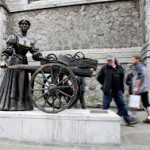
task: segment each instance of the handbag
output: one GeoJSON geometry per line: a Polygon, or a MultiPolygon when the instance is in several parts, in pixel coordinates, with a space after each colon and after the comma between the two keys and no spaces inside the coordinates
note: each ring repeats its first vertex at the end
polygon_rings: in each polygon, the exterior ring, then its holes
{"type": "Polygon", "coordinates": [[[130,95],[130,97],[128,105],[129,108],[134,108],[139,109],[140,108],[141,96],[137,95],[130,95]]]}

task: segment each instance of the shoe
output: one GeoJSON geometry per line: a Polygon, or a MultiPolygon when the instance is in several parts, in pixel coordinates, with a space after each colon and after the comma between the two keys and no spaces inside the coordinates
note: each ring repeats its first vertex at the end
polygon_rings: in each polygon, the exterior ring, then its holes
{"type": "Polygon", "coordinates": [[[139,123],[136,119],[133,120],[127,123],[127,126],[132,126],[139,123]]]}
{"type": "Polygon", "coordinates": [[[82,106],[82,109],[86,109],[86,107],[84,106],[82,106]]]}
{"type": "Polygon", "coordinates": [[[150,118],[149,120],[148,118],[144,120],[143,123],[145,123],[150,124],[150,118]]]}
{"type": "Polygon", "coordinates": [[[121,117],[123,116],[121,112],[118,111],[116,114],[121,117]]]}

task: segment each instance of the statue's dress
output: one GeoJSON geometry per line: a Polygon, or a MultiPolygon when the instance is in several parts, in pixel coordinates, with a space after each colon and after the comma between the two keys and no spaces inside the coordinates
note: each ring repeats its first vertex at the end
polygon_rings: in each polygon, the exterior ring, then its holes
{"type": "MultiPolygon", "coordinates": [[[[0,110],[12,111],[16,111],[31,110],[33,109],[32,105],[29,99],[28,90],[29,79],[28,74],[25,70],[17,69],[6,69],[5,72],[3,80],[1,85],[0,96],[0,110]]],[[[39,60],[39,58],[41,55],[41,53],[39,53],[39,50],[35,48],[33,40],[27,37],[22,37],[18,35],[15,34],[10,36],[9,37],[7,41],[7,48],[3,50],[2,55],[4,55],[8,57],[10,57],[9,66],[20,64],[28,64],[27,58],[26,56],[27,52],[33,53],[32,54],[34,60],[39,60]]]]}

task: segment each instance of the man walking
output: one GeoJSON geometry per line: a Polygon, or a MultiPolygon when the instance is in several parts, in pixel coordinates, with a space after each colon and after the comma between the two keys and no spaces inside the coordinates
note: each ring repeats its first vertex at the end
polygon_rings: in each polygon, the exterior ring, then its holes
{"type": "Polygon", "coordinates": [[[123,92],[124,94],[124,71],[122,67],[120,66],[116,60],[116,59],[112,54],[108,54],[107,57],[107,64],[103,66],[101,70],[99,72],[97,78],[98,82],[102,85],[102,90],[104,95],[103,96],[103,109],[108,109],[113,98],[114,98],[116,104],[119,112],[123,115],[122,116],[127,124],[128,125],[130,126],[131,125],[137,124],[137,122],[133,117],[128,114],[128,111],[126,105],[124,101],[123,92]]]}
{"type": "Polygon", "coordinates": [[[82,109],[86,109],[85,101],[84,97],[85,91],[86,82],[85,84],[85,77],[77,76],[77,78],[79,85],[80,89],[79,87],[79,96],[78,94],[80,102],[82,109]]]}
{"type": "Polygon", "coordinates": [[[133,94],[133,87],[132,83],[134,75],[133,71],[133,67],[130,66],[129,72],[130,70],[130,72],[127,76],[126,81],[126,85],[128,85],[128,94],[131,95],[133,94]]]}
{"type": "Polygon", "coordinates": [[[142,122],[150,124],[150,105],[148,93],[149,89],[149,79],[147,69],[141,61],[141,56],[137,56],[139,55],[135,56],[131,59],[131,61],[134,67],[135,73],[134,71],[133,83],[132,81],[133,85],[133,90],[134,94],[136,94],[141,95],[141,99],[144,106],[147,112],[148,117],[142,122]]]}

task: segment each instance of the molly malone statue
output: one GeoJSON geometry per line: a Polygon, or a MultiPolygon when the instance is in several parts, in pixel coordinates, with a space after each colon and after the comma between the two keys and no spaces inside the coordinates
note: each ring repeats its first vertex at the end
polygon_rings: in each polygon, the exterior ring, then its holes
{"type": "MultiPolygon", "coordinates": [[[[7,69],[6,69],[3,80],[1,85],[0,96],[0,110],[9,111],[18,111],[31,110],[34,108],[33,107],[29,99],[28,92],[28,87],[29,81],[28,74],[25,70],[7,69]]],[[[10,66],[20,64],[28,64],[27,58],[26,55],[28,51],[33,54],[32,55],[34,60],[36,61],[40,60],[41,57],[42,59],[42,55],[39,51],[39,49],[36,49],[34,40],[27,36],[27,32],[31,25],[29,21],[27,20],[22,20],[17,24],[19,24],[20,32],[19,34],[14,34],[9,36],[6,43],[7,44],[7,48],[3,50],[2,55],[2,60],[1,67],[4,67],[8,65],[10,66]],[[10,60],[7,65],[7,61],[10,56],[10,60]]]]}

